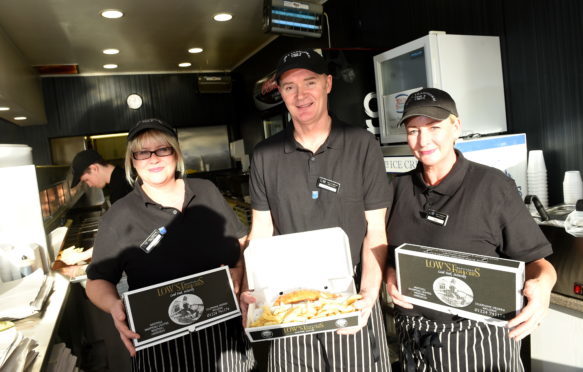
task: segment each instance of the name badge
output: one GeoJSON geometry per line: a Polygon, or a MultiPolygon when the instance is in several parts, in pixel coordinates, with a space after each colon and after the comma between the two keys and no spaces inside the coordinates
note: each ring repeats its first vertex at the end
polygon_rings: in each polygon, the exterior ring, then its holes
{"type": "Polygon", "coordinates": [[[161,227],[156,229],[151,233],[149,235],[140,245],[140,248],[147,253],[150,253],[159,243],[167,231],[165,227],[161,227]]]}
{"type": "Polygon", "coordinates": [[[337,193],[338,192],[340,187],[340,183],[327,179],[323,177],[319,177],[317,181],[317,187],[333,192],[337,193]]]}
{"type": "Polygon", "coordinates": [[[431,222],[442,226],[446,226],[448,219],[449,216],[447,214],[443,213],[430,209],[427,210],[422,212],[421,213],[422,217],[427,220],[431,222]]]}

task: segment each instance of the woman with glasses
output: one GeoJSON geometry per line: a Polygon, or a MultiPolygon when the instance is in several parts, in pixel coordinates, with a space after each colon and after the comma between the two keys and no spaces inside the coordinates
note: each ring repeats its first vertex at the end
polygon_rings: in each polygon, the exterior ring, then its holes
{"type": "Polygon", "coordinates": [[[184,161],[174,129],[166,123],[155,118],[139,121],[129,132],[125,163],[127,180],[134,185],[134,190],[114,204],[103,217],[95,242],[92,261],[87,270],[88,278],[86,292],[91,301],[102,310],[110,314],[124,344],[132,357],[132,371],[161,371],[165,370],[202,371],[248,371],[254,367],[254,358],[243,332],[240,319],[233,319],[187,335],[136,351],[131,340],[140,337],[128,328],[124,306],[115,287],[125,272],[130,290],[142,288],[229,264],[235,291],[238,295],[243,268],[241,252],[247,231],[214,185],[207,180],[182,178],[184,170],[184,161]],[[163,227],[166,231],[155,245],[149,244],[149,236],[163,227]]]}

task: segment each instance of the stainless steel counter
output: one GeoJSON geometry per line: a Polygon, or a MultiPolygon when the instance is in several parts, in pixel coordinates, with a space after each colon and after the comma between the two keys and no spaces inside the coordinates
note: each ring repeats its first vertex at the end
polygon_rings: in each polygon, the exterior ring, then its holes
{"type": "Polygon", "coordinates": [[[44,309],[40,312],[32,316],[15,322],[17,328],[24,336],[37,341],[39,345],[34,349],[39,353],[29,371],[35,372],[43,370],[47,363],[49,358],[55,332],[58,327],[63,310],[69,294],[69,287],[70,283],[68,279],[55,272],[50,274],[54,279],[54,284],[53,291],[48,299],[44,309]]]}
{"type": "Polygon", "coordinates": [[[579,312],[583,314],[583,301],[579,299],[567,296],[557,293],[551,293],[551,300],[550,298],[551,303],[579,312]]]}

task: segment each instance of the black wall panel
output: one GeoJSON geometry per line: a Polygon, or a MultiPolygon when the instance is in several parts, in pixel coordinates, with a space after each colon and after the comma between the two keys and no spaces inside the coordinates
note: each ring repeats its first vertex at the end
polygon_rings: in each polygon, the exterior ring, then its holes
{"type": "Polygon", "coordinates": [[[581,41],[583,34],[583,3],[575,0],[566,0],[555,2],[505,2],[505,12],[507,21],[507,56],[508,66],[506,74],[510,105],[509,116],[513,132],[526,132],[529,149],[543,149],[548,174],[550,203],[554,204],[562,202],[562,181],[565,170],[583,170],[583,45],[581,41]]]}
{"type": "Polygon", "coordinates": [[[196,85],[197,74],[161,74],[159,75],[126,75],[44,78],[42,79],[48,122],[46,126],[22,128],[19,132],[34,149],[33,156],[36,164],[50,164],[49,138],[54,137],[113,133],[126,131],[139,120],[151,117],[157,117],[167,121],[177,127],[217,125],[233,126],[232,94],[198,94],[196,85]],[[133,93],[139,94],[143,100],[143,106],[136,110],[130,109],[126,103],[127,96],[133,93]]]}
{"type": "Polygon", "coordinates": [[[0,119],[0,143],[18,144],[23,143],[24,138],[23,133],[20,127],[7,121],[0,119]]]}

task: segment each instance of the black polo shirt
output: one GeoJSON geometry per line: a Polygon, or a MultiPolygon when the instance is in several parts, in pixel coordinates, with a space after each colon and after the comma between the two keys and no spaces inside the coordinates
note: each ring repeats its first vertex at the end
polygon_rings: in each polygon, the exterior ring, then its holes
{"type": "Polygon", "coordinates": [[[95,241],[92,262],[87,269],[88,279],[103,279],[115,284],[119,281],[123,272],[127,273],[129,289],[135,289],[218,267],[223,264],[232,266],[238,261],[240,249],[238,239],[246,235],[247,228],[241,223],[215,186],[209,180],[195,179],[185,179],[185,196],[183,212],[157,204],[146,195],[138,183],[130,194],[116,202],[103,217],[95,241]],[[167,232],[157,246],[147,254],[139,245],[156,229],[165,227],[167,232]]]}
{"type": "Polygon", "coordinates": [[[333,118],[331,132],[324,144],[314,153],[303,148],[293,137],[293,127],[280,132],[258,144],[253,153],[250,181],[250,191],[253,209],[261,211],[270,211],[273,219],[275,234],[286,234],[339,226],[347,233],[350,242],[353,264],[359,264],[362,244],[366,231],[365,211],[388,207],[388,178],[385,171],[383,157],[378,143],[372,134],[361,128],[349,125],[333,118]],[[335,182],[340,185],[335,192],[318,186],[319,176],[335,182]]]}
{"type": "MultiPolygon", "coordinates": [[[[457,160],[449,174],[436,186],[427,186],[423,180],[421,163],[413,170],[397,177],[391,183],[391,205],[389,213],[388,236],[391,258],[394,253],[394,248],[404,243],[409,243],[523,261],[527,263],[548,256],[553,252],[551,246],[529,213],[518,192],[514,181],[499,170],[467,160],[456,149],[457,160]],[[445,227],[423,218],[422,213],[427,207],[450,216],[445,227]]],[[[411,311],[399,310],[409,315],[423,315],[433,320],[444,321],[452,320],[451,316],[417,306],[411,311]]]]}
{"type": "Polygon", "coordinates": [[[115,166],[112,172],[108,186],[109,192],[109,197],[111,204],[120,199],[132,191],[132,187],[127,181],[124,168],[115,166]]]}

